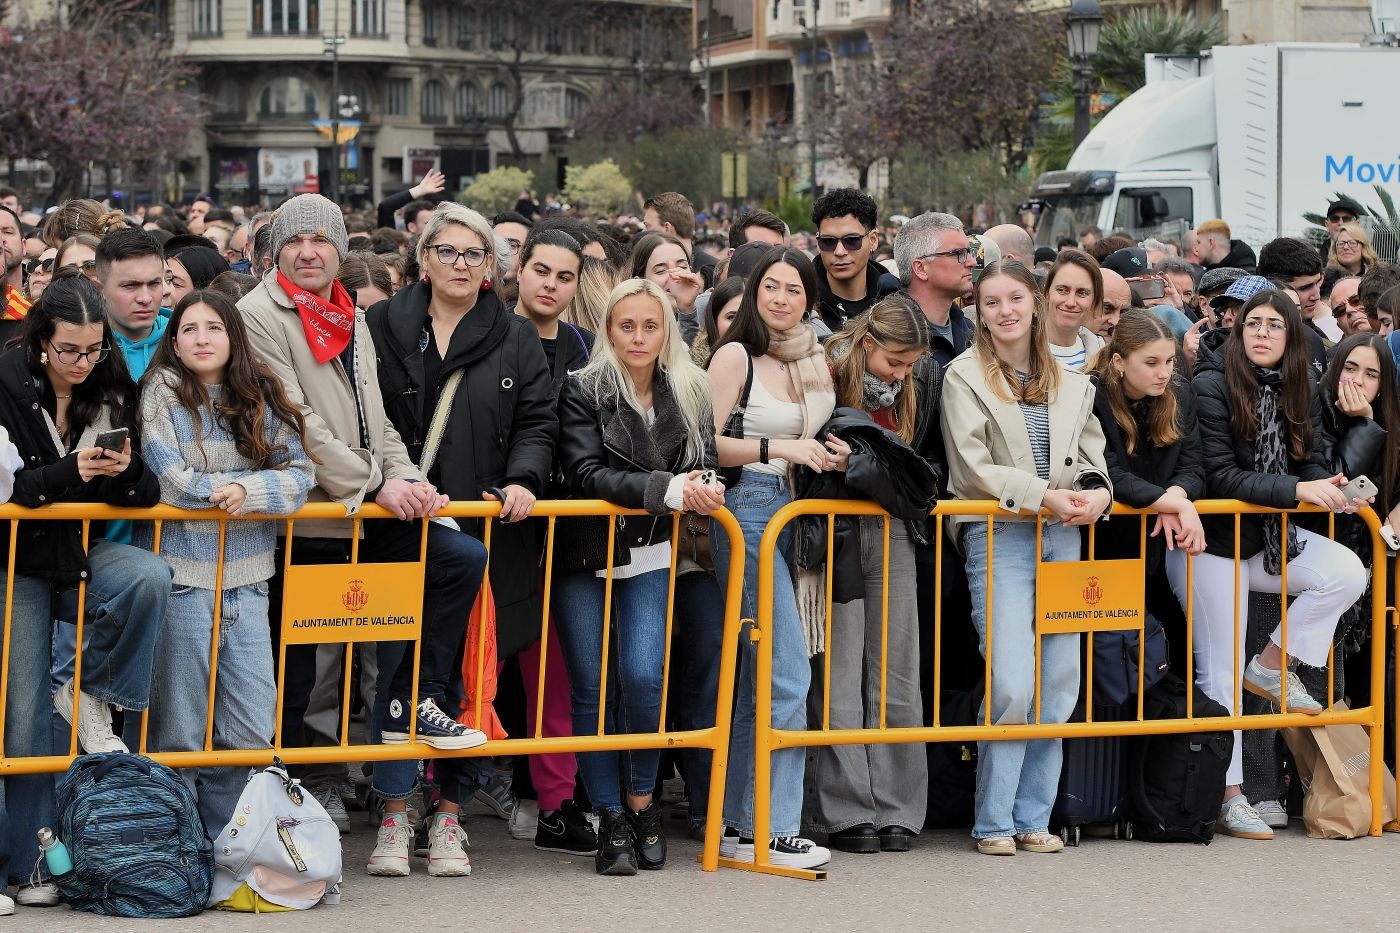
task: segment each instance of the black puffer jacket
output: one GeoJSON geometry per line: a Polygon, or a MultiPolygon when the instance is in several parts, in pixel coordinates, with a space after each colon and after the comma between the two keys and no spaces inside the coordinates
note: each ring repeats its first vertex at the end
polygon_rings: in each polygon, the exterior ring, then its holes
{"type": "MultiPolygon", "coordinates": [[[[624,508],[641,508],[658,518],[618,517],[613,559],[614,567],[629,564],[629,550],[670,540],[674,526],[664,498],[672,477],[698,469],[713,469],[717,466],[712,415],[707,411],[701,419],[704,455],[698,460],[687,457],[685,424],[668,379],[659,372],[653,383],[653,422],[649,427],[642,415],[620,400],[599,399],[575,374],[567,377],[560,399],[561,434],[558,459],[574,495],[587,499],[601,499],[624,508]]],[[[601,519],[596,522],[574,520],[557,522],[555,573],[566,573],[602,569],[606,564],[607,522],[601,519]]]]}
{"type": "MultiPolygon", "coordinates": [[[[1389,488],[1384,476],[1384,450],[1388,439],[1386,430],[1374,419],[1346,415],[1336,407],[1335,400],[1325,389],[1321,389],[1322,401],[1320,412],[1324,429],[1322,442],[1326,451],[1326,462],[1330,475],[1342,473],[1350,480],[1365,475],[1375,483],[1379,492],[1374,507],[1378,513],[1384,514],[1395,504],[1396,490],[1389,488]]],[[[1400,444],[1400,438],[1392,441],[1400,444]]]]}
{"type": "MultiPolygon", "coordinates": [[[[131,429],[133,454],[129,468],[118,477],[100,477],[84,483],[80,476],[75,452],[60,453],[44,417],[45,409],[51,412],[55,401],[46,379],[30,371],[25,348],[17,346],[0,355],[0,418],[25,465],[15,478],[12,503],[33,509],[61,502],[80,502],[142,508],[157,505],[160,497],[159,481],[140,459],[136,423],[123,423],[120,415],[112,414],[113,426],[131,429]]],[[[16,572],[70,586],[88,578],[89,566],[82,544],[82,522],[32,521],[19,523],[16,553],[16,572]]],[[[6,559],[10,542],[10,522],[0,522],[0,559],[6,559]]],[[[68,436],[75,440],[81,437],[87,425],[73,423],[68,436]]],[[[103,523],[93,522],[91,538],[102,536],[103,523]]]]}
{"type": "MultiPolygon", "coordinates": [[[[1193,383],[1198,398],[1198,417],[1205,481],[1204,496],[1211,498],[1231,498],[1274,508],[1289,508],[1297,505],[1296,488],[1298,482],[1330,478],[1326,462],[1325,438],[1319,394],[1314,384],[1309,414],[1315,439],[1310,455],[1304,460],[1290,460],[1289,473],[1280,475],[1259,473],[1254,467],[1254,444],[1235,434],[1230,423],[1230,406],[1221,350],[1230,333],[1219,329],[1202,337],[1193,383]]],[[[1208,553],[1224,557],[1234,557],[1233,517],[1229,516],[1203,517],[1208,553]]],[[[1240,559],[1248,559],[1263,549],[1262,517],[1245,515],[1240,523],[1240,559]]]]}
{"type": "MultiPolygon", "coordinates": [[[[520,484],[538,497],[544,494],[552,469],[558,425],[549,372],[536,329],[526,320],[506,311],[493,292],[483,292],[450,339],[435,386],[425,386],[424,352],[419,348],[431,296],[430,285],[417,282],[368,310],[367,319],[378,361],[378,376],[387,414],[415,462],[419,462],[433,412],[426,407],[454,371],[465,369],[429,480],[453,500],[480,501],[485,490],[520,484]]],[[[537,639],[542,610],[539,550],[534,529],[526,522],[493,526],[490,580],[497,610],[498,649],[505,658],[537,639]]],[[[458,520],[463,529],[481,538],[481,522],[458,520]]]]}
{"type": "MultiPolygon", "coordinates": [[[[1180,487],[1192,501],[1200,497],[1205,486],[1194,389],[1184,378],[1175,377],[1169,389],[1175,396],[1182,437],[1174,444],[1159,447],[1151,442],[1146,419],[1146,404],[1138,403],[1130,406],[1135,420],[1138,442],[1133,453],[1128,454],[1125,433],[1114,416],[1106,389],[1095,380],[1097,388],[1094,410],[1105,435],[1105,457],[1116,501],[1134,508],[1146,508],[1159,499],[1170,486],[1180,487]]],[[[1096,558],[1138,557],[1142,519],[1123,516],[1112,519],[1096,533],[1096,558]]],[[[1159,536],[1148,540],[1147,571],[1152,574],[1160,565],[1165,544],[1159,536]]]]}
{"type": "MultiPolygon", "coordinates": [[[[802,465],[793,470],[794,499],[872,499],[895,518],[906,522],[911,538],[918,544],[927,543],[927,516],[936,501],[943,472],[890,431],[876,423],[866,411],[841,406],[816,435],[821,439],[832,433],[852,448],[845,472],[816,472],[802,465]]],[[[836,518],[833,545],[833,600],[842,603],[861,597],[865,591],[857,517],[847,516],[836,518]]],[[[793,557],[800,567],[816,567],[826,562],[826,518],[813,515],[797,519],[793,557]]]]}

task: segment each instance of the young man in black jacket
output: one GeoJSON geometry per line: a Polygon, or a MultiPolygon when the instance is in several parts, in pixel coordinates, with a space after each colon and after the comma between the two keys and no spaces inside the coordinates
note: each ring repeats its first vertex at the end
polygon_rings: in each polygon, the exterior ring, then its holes
{"type": "Polygon", "coordinates": [[[834,333],[842,329],[846,321],[862,314],[881,297],[898,290],[898,281],[873,260],[873,253],[878,242],[878,211],[874,198],[855,188],[839,188],[827,192],[814,203],[811,218],[816,228],[818,293],[817,310],[828,328],[834,333]]]}

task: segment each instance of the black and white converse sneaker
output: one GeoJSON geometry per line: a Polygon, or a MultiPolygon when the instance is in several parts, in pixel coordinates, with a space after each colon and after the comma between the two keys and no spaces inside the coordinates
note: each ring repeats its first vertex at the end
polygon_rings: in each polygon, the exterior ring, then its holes
{"type": "MultiPolygon", "coordinates": [[[[417,740],[434,748],[449,750],[473,748],[485,744],[488,738],[483,732],[461,725],[443,712],[431,698],[424,698],[419,704],[417,710],[417,740]]],[[[386,744],[408,743],[408,720],[406,706],[400,699],[390,700],[388,713],[382,734],[382,741],[386,744]]]]}
{"type": "MultiPolygon", "coordinates": [[[[830,850],[797,835],[772,838],[769,848],[769,862],[774,865],[804,869],[817,868],[830,862],[830,850]]],[[[754,862],[754,839],[743,837],[727,827],[719,848],[721,857],[748,862],[754,862]]]]}

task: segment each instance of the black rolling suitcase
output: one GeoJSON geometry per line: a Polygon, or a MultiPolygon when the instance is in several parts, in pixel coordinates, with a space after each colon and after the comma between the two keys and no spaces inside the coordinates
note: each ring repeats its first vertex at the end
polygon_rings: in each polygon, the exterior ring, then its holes
{"type": "MultiPolygon", "coordinates": [[[[1131,838],[1131,828],[1128,823],[1127,744],[1123,737],[1063,739],[1063,758],[1058,796],[1052,812],[1050,830],[1060,835],[1067,845],[1076,846],[1080,843],[1082,827],[1093,825],[1111,827],[1114,838],[1131,838]]],[[[1126,719],[1130,714],[1135,718],[1135,706],[1130,710],[1121,705],[1095,703],[1095,722],[1126,719]]],[[[1082,704],[1072,719],[1083,720],[1082,704]]]]}

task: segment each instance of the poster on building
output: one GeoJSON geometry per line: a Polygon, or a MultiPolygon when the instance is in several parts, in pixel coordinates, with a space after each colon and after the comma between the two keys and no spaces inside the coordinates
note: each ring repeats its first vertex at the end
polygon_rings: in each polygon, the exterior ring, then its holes
{"type": "Polygon", "coordinates": [[[278,191],[297,192],[318,190],[318,154],[315,148],[264,148],[259,150],[260,175],[259,179],[261,188],[268,191],[278,191]]]}
{"type": "Polygon", "coordinates": [[[404,146],[403,175],[404,180],[419,180],[430,170],[441,170],[442,151],[441,147],[422,147],[404,146]]]}
{"type": "Polygon", "coordinates": [[[250,182],[249,162],[244,158],[236,157],[234,158],[220,158],[218,162],[218,179],[217,188],[222,189],[248,189],[250,182]]]}

